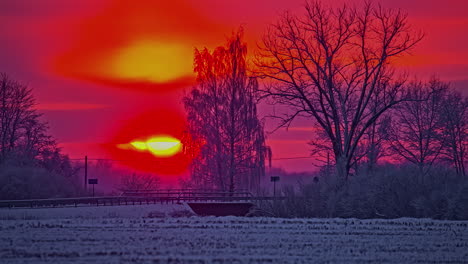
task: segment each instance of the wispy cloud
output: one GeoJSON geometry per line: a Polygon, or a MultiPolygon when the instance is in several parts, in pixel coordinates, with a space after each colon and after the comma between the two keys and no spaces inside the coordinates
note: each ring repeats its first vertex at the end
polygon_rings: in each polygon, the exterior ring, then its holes
{"type": "Polygon", "coordinates": [[[84,110],[101,109],[109,107],[107,105],[97,104],[77,103],[41,103],[43,104],[39,104],[34,107],[38,110],[60,111],[67,110],[84,110]]]}

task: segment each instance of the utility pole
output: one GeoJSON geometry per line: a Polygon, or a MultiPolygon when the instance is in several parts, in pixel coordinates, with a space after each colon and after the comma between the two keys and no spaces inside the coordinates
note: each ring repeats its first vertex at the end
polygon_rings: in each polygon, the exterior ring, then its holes
{"type": "Polygon", "coordinates": [[[85,193],[87,193],[88,176],[88,158],[89,157],[85,156],[85,169],[84,167],[85,171],[84,174],[85,180],[84,185],[85,193]]]}

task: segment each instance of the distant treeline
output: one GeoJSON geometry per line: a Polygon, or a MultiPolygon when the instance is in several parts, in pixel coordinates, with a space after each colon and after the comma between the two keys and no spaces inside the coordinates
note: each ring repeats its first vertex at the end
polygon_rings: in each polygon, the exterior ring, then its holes
{"type": "MultiPolygon", "coordinates": [[[[410,217],[457,220],[468,220],[468,179],[457,175],[454,170],[445,166],[433,166],[421,180],[419,168],[409,164],[404,165],[382,164],[370,172],[363,170],[353,176],[346,184],[341,183],[336,175],[329,175],[325,169],[317,173],[303,173],[297,182],[283,185],[276,190],[276,195],[285,197],[285,200],[261,203],[258,215],[264,215],[280,217],[331,217],[354,218],[366,219],[371,218],[393,218],[410,217]]],[[[282,180],[294,175],[275,170],[274,175],[281,175],[282,180]]],[[[270,183],[264,194],[272,194],[271,189],[272,187],[270,183]]]]}

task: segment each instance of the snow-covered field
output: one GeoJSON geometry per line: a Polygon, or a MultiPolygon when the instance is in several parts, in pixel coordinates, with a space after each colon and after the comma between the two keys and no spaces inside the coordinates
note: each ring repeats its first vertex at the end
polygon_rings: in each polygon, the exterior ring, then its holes
{"type": "Polygon", "coordinates": [[[341,219],[294,219],[230,217],[177,217],[177,212],[188,209],[182,205],[146,205],[132,206],[31,209],[0,209],[0,263],[202,263],[327,263],[331,262],[350,263],[468,263],[468,222],[437,221],[425,219],[371,220],[341,219]]]}

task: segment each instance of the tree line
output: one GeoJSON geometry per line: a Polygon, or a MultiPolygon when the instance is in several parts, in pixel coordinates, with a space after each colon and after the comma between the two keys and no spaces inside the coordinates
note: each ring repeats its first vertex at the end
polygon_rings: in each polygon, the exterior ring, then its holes
{"type": "Polygon", "coordinates": [[[338,186],[347,186],[355,175],[377,173],[379,164],[388,162],[405,166],[412,163],[417,169],[415,177],[423,181],[435,166],[452,169],[457,176],[466,177],[468,118],[468,100],[465,96],[451,88],[449,84],[434,78],[427,81],[411,80],[394,66],[396,60],[410,53],[425,35],[408,24],[408,15],[401,10],[389,9],[366,2],[360,7],[344,5],[337,8],[328,7],[317,1],[306,1],[303,13],[284,12],[276,22],[270,25],[261,40],[250,64],[246,62],[246,44],[242,42],[242,29],[231,36],[225,46],[218,47],[212,52],[206,50],[196,50],[194,64],[198,82],[183,100],[188,116],[190,133],[199,139],[197,144],[203,145],[201,157],[194,161],[191,168],[193,185],[214,187],[229,191],[237,189],[254,189],[265,169],[265,160],[271,159],[271,151],[266,144],[263,123],[256,111],[256,105],[260,102],[282,106],[283,112],[270,114],[278,123],[278,127],[289,127],[294,120],[300,118],[318,130],[311,137],[310,145],[312,156],[330,156],[327,169],[331,168],[338,186]]]}

